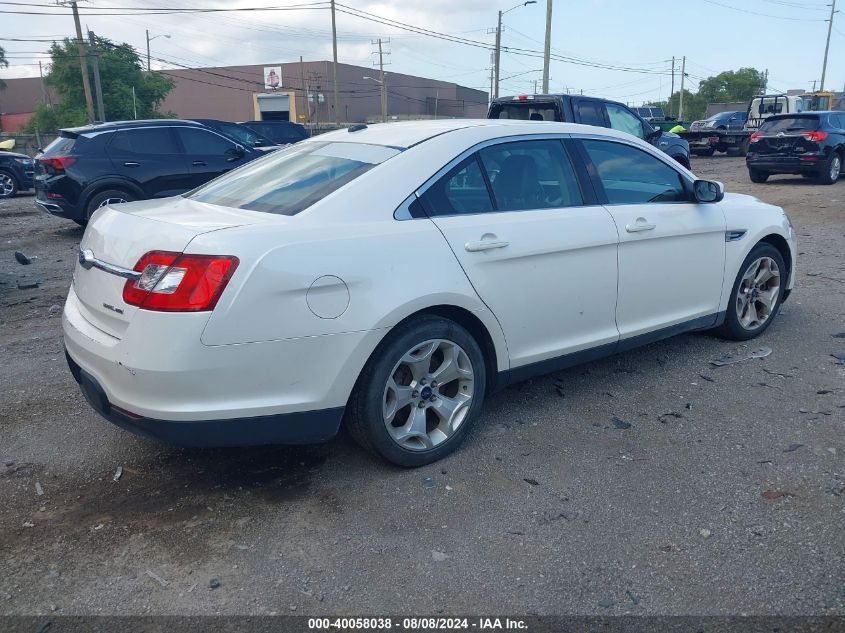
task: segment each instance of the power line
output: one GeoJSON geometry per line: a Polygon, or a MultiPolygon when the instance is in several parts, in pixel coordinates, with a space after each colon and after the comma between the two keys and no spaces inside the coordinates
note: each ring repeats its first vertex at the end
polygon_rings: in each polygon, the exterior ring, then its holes
{"type": "Polygon", "coordinates": [[[783,16],[780,16],[743,9],[722,3],[715,0],[702,0],[703,2],[744,13],[758,16],[792,21],[811,22],[816,22],[827,21],[823,19],[805,18],[799,18],[783,16]]]}

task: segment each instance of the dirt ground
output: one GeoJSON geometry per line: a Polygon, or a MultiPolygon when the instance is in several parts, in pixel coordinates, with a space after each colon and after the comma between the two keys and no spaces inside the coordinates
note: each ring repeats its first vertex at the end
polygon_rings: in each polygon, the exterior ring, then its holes
{"type": "Polygon", "coordinates": [[[365,454],[343,436],[323,446],[214,450],[182,450],[132,436],[101,419],[86,405],[63,360],[60,315],[82,229],[37,210],[28,194],[0,204],[0,599],[0,614],[445,614],[470,613],[573,614],[845,614],[845,369],[831,354],[845,354],[845,179],[829,187],[790,177],[776,177],[762,186],[750,183],[741,158],[694,158],[693,171],[787,209],[801,237],[796,290],[766,335],[744,346],[700,334],[686,335],[509,388],[491,398],[476,429],[457,455],[419,470],[397,470],[365,454]],[[724,367],[712,367],[710,360],[763,345],[773,348],[771,356],[724,367]],[[29,267],[16,263],[15,250],[38,256],[29,267]],[[630,422],[630,428],[616,428],[613,417],[630,422]]]}

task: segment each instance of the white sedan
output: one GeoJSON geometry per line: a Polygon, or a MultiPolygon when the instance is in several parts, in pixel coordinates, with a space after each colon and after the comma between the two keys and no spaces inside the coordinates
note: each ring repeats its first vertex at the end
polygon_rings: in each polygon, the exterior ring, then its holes
{"type": "Polygon", "coordinates": [[[90,404],[112,423],[141,434],[184,445],[206,446],[319,442],[333,437],[343,421],[362,445],[401,466],[425,465],[455,450],[479,415],[486,395],[508,384],[691,330],[715,329],[729,339],[747,340],[768,329],[794,284],[796,238],[785,211],[747,196],[724,193],[721,183],[701,180],[644,141],[609,129],[559,123],[453,120],[358,126],[316,137],[252,162],[180,198],[122,204],[98,210],[85,232],[63,318],[68,363],[90,404]]]}

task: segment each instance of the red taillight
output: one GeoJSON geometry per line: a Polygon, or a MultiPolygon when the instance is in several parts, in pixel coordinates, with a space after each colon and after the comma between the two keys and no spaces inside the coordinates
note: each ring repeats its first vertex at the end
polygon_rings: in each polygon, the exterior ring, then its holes
{"type": "Polygon", "coordinates": [[[72,166],[76,161],[76,157],[66,156],[56,156],[52,157],[42,157],[38,159],[43,165],[51,167],[55,170],[62,171],[68,167],[72,166]]]}
{"type": "Polygon", "coordinates": [[[808,141],[817,142],[822,141],[827,138],[829,132],[823,131],[816,131],[812,132],[806,132],[801,135],[808,141]]]}
{"type": "Polygon", "coordinates": [[[751,134],[749,141],[750,143],[754,143],[758,142],[762,134],[758,132],[751,134]]]}
{"type": "Polygon", "coordinates": [[[187,312],[212,311],[239,263],[238,257],[229,256],[196,255],[159,251],[152,251],[143,255],[133,269],[142,273],[140,279],[127,281],[124,287],[123,300],[130,305],[134,305],[146,310],[187,312]]]}

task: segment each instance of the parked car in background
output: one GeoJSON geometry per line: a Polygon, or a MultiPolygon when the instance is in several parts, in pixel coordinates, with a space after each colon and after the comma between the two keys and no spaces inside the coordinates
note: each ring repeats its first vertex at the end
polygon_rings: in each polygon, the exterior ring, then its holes
{"type": "Polygon", "coordinates": [[[35,174],[36,204],[50,213],[85,225],[95,210],[108,204],[174,196],[187,192],[230,170],[266,154],[256,148],[246,146],[215,130],[194,121],[178,120],[148,120],[107,123],[62,130],[59,137],[36,157],[35,174]]]}
{"type": "Polygon", "coordinates": [[[219,132],[231,138],[247,147],[251,147],[266,150],[271,150],[276,149],[282,145],[260,134],[254,130],[242,124],[212,119],[191,119],[194,121],[219,132]]]}
{"type": "Polygon", "coordinates": [[[659,127],[655,128],[624,104],[604,99],[577,95],[557,94],[548,95],[523,95],[494,99],[489,106],[487,118],[548,121],[571,122],[615,129],[631,134],[650,143],[673,158],[685,167],[689,168],[689,144],[676,134],[664,131],[659,127]]]}
{"type": "Polygon", "coordinates": [[[733,130],[742,130],[747,119],[747,111],[727,111],[714,114],[703,120],[693,121],[688,129],[693,130],[704,129],[733,130]]]}
{"type": "Polygon", "coordinates": [[[33,189],[34,160],[27,155],[5,151],[0,151],[0,199],[14,197],[18,192],[33,189]]]}
{"type": "Polygon", "coordinates": [[[824,111],[807,113],[770,116],[751,137],[746,161],[751,181],[762,184],[773,174],[799,174],[805,177],[817,179],[821,184],[834,184],[843,172],[845,161],[845,112],[824,111]]]}
{"type": "Polygon", "coordinates": [[[177,443],[198,446],[318,442],[334,437],[343,419],[360,444],[399,466],[422,466],[447,455],[462,442],[491,390],[686,331],[712,329],[730,340],[748,340],[768,329],[794,282],[796,241],[784,210],[745,195],[725,194],[721,183],[700,179],[648,143],[615,130],[571,124],[456,119],[354,127],[322,135],[267,155],[180,198],[108,206],[95,213],[84,235],[62,319],[69,368],[93,408],[122,428],[177,443]]]}
{"type": "Polygon", "coordinates": [[[703,120],[698,120],[691,123],[688,130],[679,134],[689,142],[691,154],[703,156],[711,156],[717,151],[732,154],[745,155],[751,132],[744,129],[747,119],[748,111],[729,111],[715,114],[703,120]]]}
{"type": "Polygon", "coordinates": [[[286,145],[295,143],[305,139],[309,136],[308,132],[304,126],[296,123],[285,121],[248,121],[241,124],[253,130],[264,137],[269,139],[278,145],[286,145]]]}

